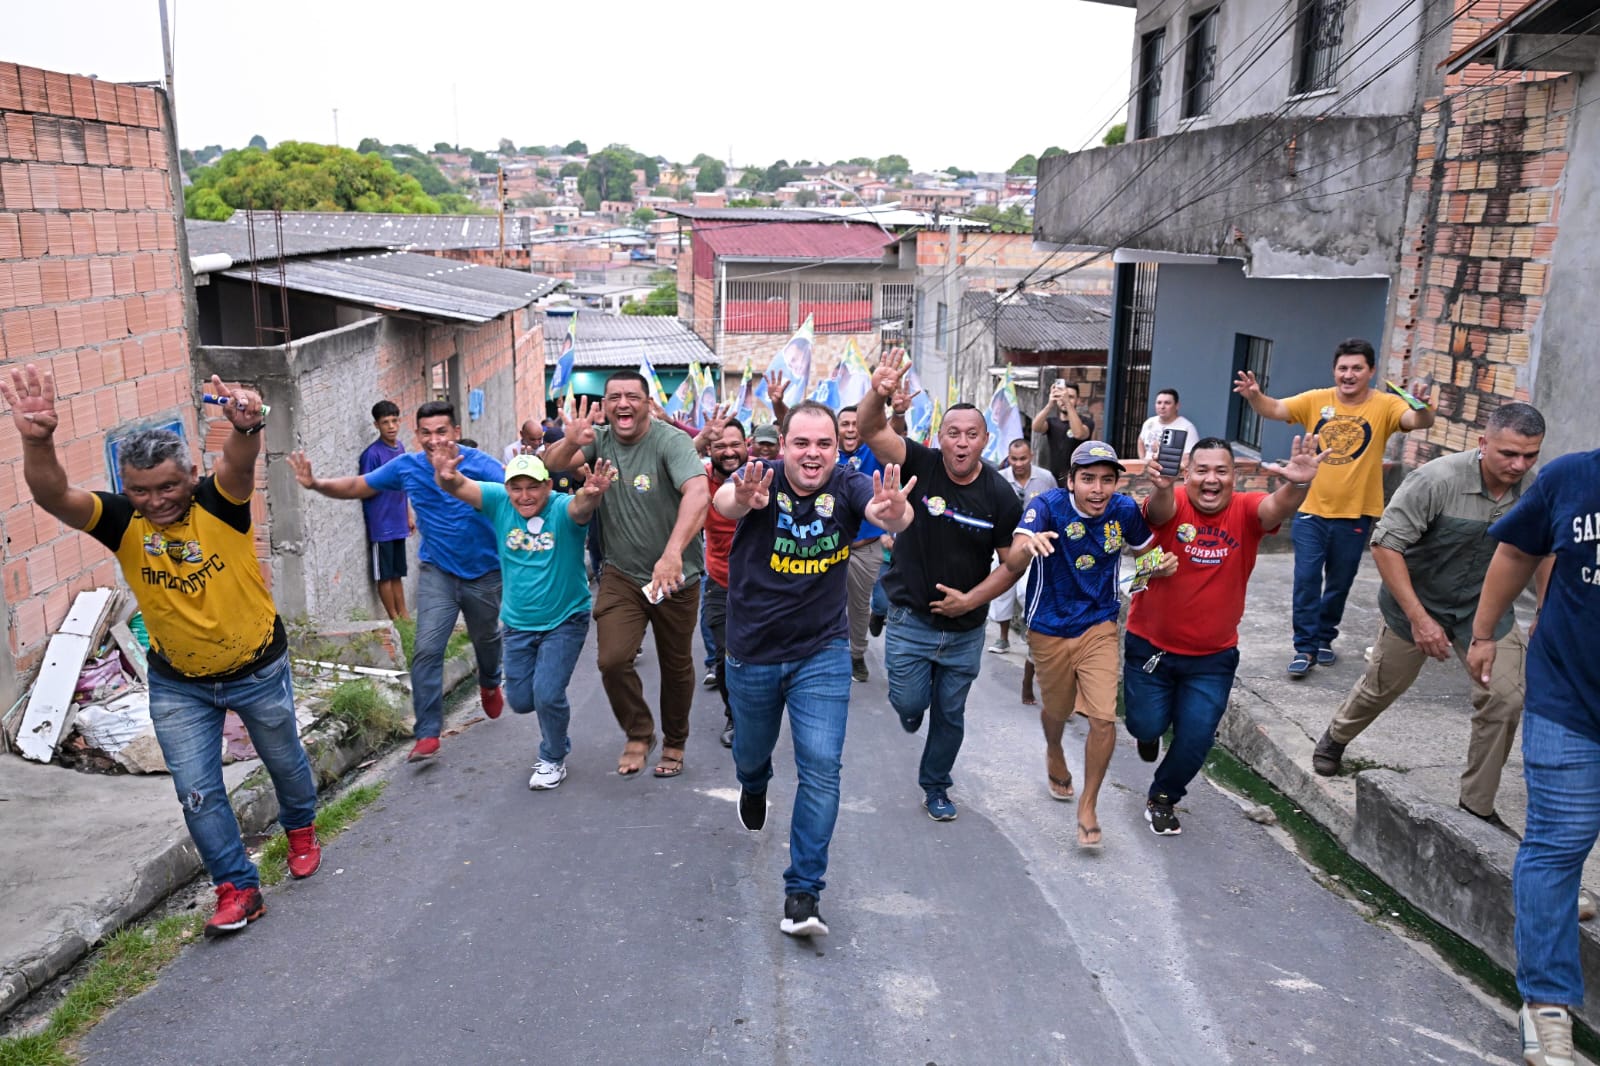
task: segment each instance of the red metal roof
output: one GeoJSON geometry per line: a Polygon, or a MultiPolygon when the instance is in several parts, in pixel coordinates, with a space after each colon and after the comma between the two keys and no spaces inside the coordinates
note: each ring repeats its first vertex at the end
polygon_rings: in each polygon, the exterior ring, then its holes
{"type": "Polygon", "coordinates": [[[885,247],[897,239],[875,225],[831,222],[774,222],[764,223],[697,224],[694,231],[696,273],[707,278],[713,274],[713,258],[725,256],[784,260],[854,260],[874,262],[882,258],[885,247]]]}

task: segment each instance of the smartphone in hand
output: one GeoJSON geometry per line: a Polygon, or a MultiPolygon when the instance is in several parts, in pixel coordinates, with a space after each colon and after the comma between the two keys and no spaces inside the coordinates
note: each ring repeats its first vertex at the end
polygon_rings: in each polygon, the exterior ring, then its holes
{"type": "Polygon", "coordinates": [[[1175,477],[1179,475],[1187,441],[1187,430],[1169,427],[1161,430],[1158,442],[1157,462],[1162,473],[1169,477],[1175,477]]]}

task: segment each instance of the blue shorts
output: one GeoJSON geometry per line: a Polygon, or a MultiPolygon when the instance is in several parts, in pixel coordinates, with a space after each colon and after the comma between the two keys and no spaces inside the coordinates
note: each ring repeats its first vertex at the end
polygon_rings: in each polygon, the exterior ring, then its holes
{"type": "Polygon", "coordinates": [[[373,581],[380,581],[404,578],[407,574],[407,541],[403,539],[389,541],[375,542],[371,543],[371,564],[373,581]]]}

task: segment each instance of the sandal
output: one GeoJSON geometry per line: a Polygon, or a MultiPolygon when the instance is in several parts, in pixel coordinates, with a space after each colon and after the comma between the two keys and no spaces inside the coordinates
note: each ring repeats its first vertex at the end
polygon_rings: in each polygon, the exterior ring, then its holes
{"type": "Polygon", "coordinates": [[[1023,693],[1021,696],[1021,705],[1030,706],[1036,705],[1038,701],[1034,694],[1030,693],[1023,693]]]}
{"type": "Polygon", "coordinates": [[[628,740],[619,759],[617,774],[622,777],[636,776],[643,770],[644,764],[655,747],[655,739],[652,735],[650,741],[628,740]]]}
{"type": "Polygon", "coordinates": [[[1092,851],[1099,851],[1102,847],[1103,842],[1102,831],[1098,825],[1092,826],[1086,826],[1079,822],[1078,827],[1078,834],[1077,843],[1079,850],[1092,851]]]}
{"type": "Polygon", "coordinates": [[[683,751],[679,749],[663,748],[663,754],[653,771],[653,776],[659,779],[670,778],[678,776],[683,772],[684,766],[683,751]],[[678,754],[672,754],[675,750],[678,754]]]}
{"type": "Polygon", "coordinates": [[[1046,775],[1049,783],[1048,791],[1051,798],[1058,801],[1069,802],[1075,799],[1075,792],[1072,778],[1069,771],[1067,778],[1063,780],[1052,775],[1046,775]]]}

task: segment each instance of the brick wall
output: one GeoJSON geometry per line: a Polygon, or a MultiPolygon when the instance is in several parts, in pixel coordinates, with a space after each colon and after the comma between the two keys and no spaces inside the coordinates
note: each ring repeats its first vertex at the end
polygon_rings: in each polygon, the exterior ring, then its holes
{"type": "MultiPolygon", "coordinates": [[[[52,369],[60,399],[57,447],[74,485],[98,490],[109,485],[104,447],[106,431],[135,420],[180,418],[194,429],[193,401],[179,237],[165,99],[154,90],[0,63],[0,373],[27,362],[52,369]]],[[[0,555],[9,664],[19,672],[32,667],[78,591],[118,581],[111,555],[87,537],[68,530],[31,503],[22,475],[19,440],[8,415],[0,418],[0,555]]],[[[7,706],[15,694],[0,691],[7,706]]]]}
{"type": "Polygon", "coordinates": [[[1569,131],[1576,100],[1577,77],[1527,76],[1470,67],[1450,79],[1444,96],[1425,105],[1391,327],[1391,373],[1433,381],[1440,418],[1428,432],[1407,437],[1402,458],[1408,466],[1474,445],[1488,415],[1503,402],[1529,399],[1531,347],[1547,293],[1569,131]]]}

